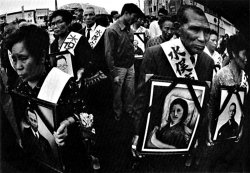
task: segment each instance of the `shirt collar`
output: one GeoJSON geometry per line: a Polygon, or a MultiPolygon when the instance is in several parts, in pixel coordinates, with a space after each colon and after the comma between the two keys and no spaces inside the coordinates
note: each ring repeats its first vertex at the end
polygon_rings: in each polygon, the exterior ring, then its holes
{"type": "MultiPolygon", "coordinates": [[[[96,27],[96,23],[93,23],[95,24],[91,26],[93,27],[90,27],[91,31],[94,31],[96,27]]],[[[89,27],[86,27],[86,32],[88,28],[89,27]]]]}

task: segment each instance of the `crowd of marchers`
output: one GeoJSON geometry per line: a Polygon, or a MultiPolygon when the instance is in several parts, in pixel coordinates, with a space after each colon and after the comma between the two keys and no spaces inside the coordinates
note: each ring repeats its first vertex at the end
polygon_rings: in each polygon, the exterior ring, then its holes
{"type": "MultiPolygon", "coordinates": [[[[1,76],[0,80],[1,142],[1,170],[8,172],[63,172],[68,173],[91,172],[131,172],[188,172],[192,171],[203,172],[240,172],[249,171],[247,163],[249,159],[249,139],[250,135],[248,130],[249,114],[249,83],[248,75],[249,43],[240,32],[230,36],[226,34],[221,36],[214,30],[210,29],[209,23],[204,12],[199,7],[187,5],[181,6],[176,15],[170,15],[166,9],[162,8],[158,11],[157,18],[147,18],[137,5],[127,2],[119,13],[113,10],[110,15],[95,14],[95,8],[90,6],[72,11],[61,9],[54,11],[50,16],[46,28],[22,20],[1,24],[1,41],[0,58],[1,76]],[[183,155],[177,154],[164,155],[160,154],[145,155],[140,151],[142,134],[145,130],[145,120],[148,116],[150,91],[150,78],[155,76],[165,79],[175,80],[183,78],[191,83],[196,81],[208,83],[207,102],[203,104],[196,136],[188,152],[183,155]],[[105,126],[109,126],[107,119],[113,119],[116,124],[120,124],[124,118],[129,118],[133,125],[133,133],[128,138],[130,145],[122,147],[129,149],[135,163],[123,169],[104,169],[103,159],[99,152],[104,144],[105,139],[99,140],[102,136],[105,126]],[[224,98],[226,105],[221,104],[222,94],[221,87],[234,88],[231,94],[236,98],[224,98]],[[218,114],[223,108],[224,112],[222,120],[218,114]],[[240,91],[244,91],[244,98],[239,95],[240,91]]],[[[190,123],[190,101],[180,95],[174,99],[166,101],[171,102],[160,123],[155,123],[145,145],[150,149],[161,149],[165,151],[170,151],[187,147],[192,136],[192,129],[187,130],[190,123]]]]}

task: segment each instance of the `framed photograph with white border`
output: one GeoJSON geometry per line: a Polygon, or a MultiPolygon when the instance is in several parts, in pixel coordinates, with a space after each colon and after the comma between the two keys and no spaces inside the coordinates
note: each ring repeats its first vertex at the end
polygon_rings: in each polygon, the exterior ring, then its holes
{"type": "Polygon", "coordinates": [[[57,117],[56,111],[57,105],[40,99],[32,98],[26,95],[15,92],[12,92],[20,98],[21,98],[26,102],[27,100],[28,105],[23,116],[23,118],[20,123],[19,122],[22,136],[22,141],[23,149],[26,154],[30,159],[35,160],[38,164],[40,166],[45,170],[49,172],[58,173],[63,173],[63,167],[61,155],[59,151],[59,148],[55,141],[53,134],[56,130],[58,126],[57,117]]]}
{"type": "Polygon", "coordinates": [[[140,59],[144,58],[143,57],[144,51],[145,53],[146,42],[145,37],[145,33],[134,33],[134,43],[133,41],[134,48],[135,58],[140,59]]]}
{"type": "Polygon", "coordinates": [[[243,109],[244,99],[246,94],[246,90],[245,88],[241,88],[230,86],[221,86],[220,89],[220,105],[218,113],[215,120],[216,124],[214,131],[213,140],[215,142],[221,142],[231,140],[235,141],[238,140],[239,135],[242,129],[242,127],[244,116],[243,109]]]}
{"type": "Polygon", "coordinates": [[[49,55],[52,62],[51,62],[53,67],[56,67],[66,73],[72,76],[73,78],[74,74],[72,60],[71,54],[67,51],[63,51],[63,52],[54,53],[49,55]]]}
{"type": "Polygon", "coordinates": [[[183,154],[188,153],[193,146],[195,142],[197,134],[197,130],[201,121],[204,109],[203,106],[206,98],[208,86],[206,82],[202,82],[191,80],[176,78],[178,79],[171,80],[160,78],[153,76],[150,80],[150,96],[148,110],[144,124],[144,127],[141,131],[138,143],[138,149],[141,154],[157,155],[178,154],[183,154]]]}

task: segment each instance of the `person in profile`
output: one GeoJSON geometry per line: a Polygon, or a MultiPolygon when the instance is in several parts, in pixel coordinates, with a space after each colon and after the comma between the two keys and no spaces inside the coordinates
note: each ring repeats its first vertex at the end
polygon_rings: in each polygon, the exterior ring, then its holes
{"type": "Polygon", "coordinates": [[[219,140],[226,139],[231,137],[235,137],[237,135],[238,129],[238,125],[234,118],[236,113],[236,104],[233,102],[232,102],[229,107],[229,111],[228,112],[229,118],[227,122],[223,125],[221,127],[218,132],[218,134],[217,139],[219,140]]]}
{"type": "Polygon", "coordinates": [[[161,127],[155,126],[153,130],[150,135],[148,142],[148,146],[154,148],[177,149],[180,148],[186,148],[188,144],[189,138],[189,137],[185,131],[185,125],[184,123],[187,117],[188,113],[188,106],[187,102],[183,99],[179,98],[177,98],[170,104],[169,115],[168,120],[165,126],[161,127]]]}
{"type": "Polygon", "coordinates": [[[66,73],[68,73],[68,66],[67,61],[65,57],[66,56],[61,55],[57,57],[57,68],[58,68],[62,71],[66,73]]]}
{"type": "Polygon", "coordinates": [[[134,54],[137,55],[143,55],[143,51],[138,45],[138,40],[134,40],[133,44],[134,46],[134,54]]]}
{"type": "Polygon", "coordinates": [[[29,126],[28,128],[24,128],[23,133],[23,146],[26,153],[30,156],[34,158],[39,161],[45,162],[50,164],[53,165],[55,164],[55,158],[53,154],[52,149],[49,143],[46,138],[41,135],[38,130],[38,125],[37,114],[34,110],[29,107],[28,107],[26,111],[27,123],[29,126]]]}

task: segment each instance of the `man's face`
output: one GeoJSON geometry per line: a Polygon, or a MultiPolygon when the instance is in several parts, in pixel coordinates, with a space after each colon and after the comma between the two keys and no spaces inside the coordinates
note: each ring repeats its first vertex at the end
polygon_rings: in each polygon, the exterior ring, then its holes
{"type": "Polygon", "coordinates": [[[38,126],[37,117],[35,113],[33,112],[28,111],[28,120],[31,127],[35,132],[38,131],[38,126]]]}
{"type": "Polygon", "coordinates": [[[131,13],[126,13],[126,21],[128,25],[130,25],[134,23],[138,20],[138,15],[135,13],[133,13],[129,14],[131,13]]]}
{"type": "Polygon", "coordinates": [[[69,24],[68,26],[65,21],[64,22],[62,16],[57,16],[53,18],[51,24],[53,31],[54,29],[54,34],[57,36],[65,35],[68,31],[69,24]]]}
{"type": "Polygon", "coordinates": [[[90,8],[89,9],[85,9],[83,15],[83,19],[85,22],[87,26],[91,27],[95,22],[95,14],[94,9],[90,8]]]}
{"type": "Polygon", "coordinates": [[[229,108],[229,119],[235,118],[234,117],[236,113],[236,107],[233,105],[232,104],[229,108]]]}
{"type": "Polygon", "coordinates": [[[171,21],[165,21],[162,25],[162,29],[161,27],[163,37],[167,40],[169,40],[173,35],[174,27],[173,26],[173,22],[171,21]]]}
{"type": "Polygon", "coordinates": [[[201,16],[199,15],[192,10],[191,9],[187,9],[184,13],[186,13],[183,15],[186,15],[188,20],[187,23],[183,24],[180,28],[180,38],[185,47],[189,52],[191,54],[200,54],[203,50],[207,41],[208,41],[209,37],[209,30],[210,32],[209,24],[206,18],[207,17],[201,16]]]}
{"type": "Polygon", "coordinates": [[[218,38],[217,35],[213,34],[211,34],[208,43],[207,41],[207,46],[209,50],[215,51],[216,50],[218,38]]]}

